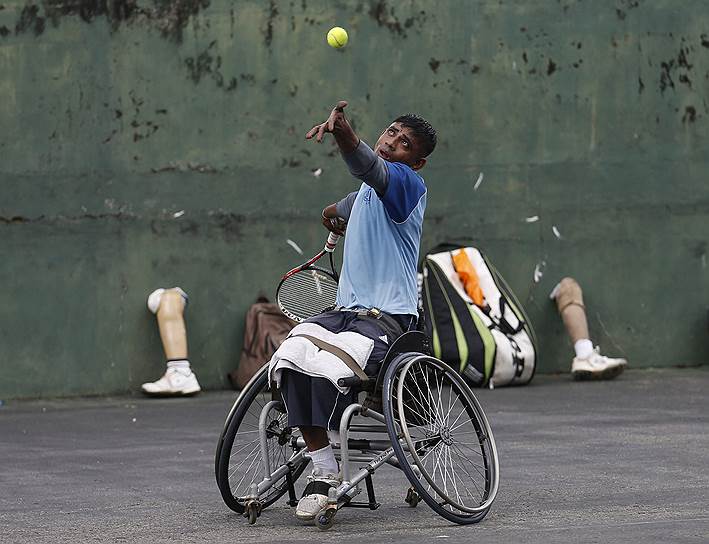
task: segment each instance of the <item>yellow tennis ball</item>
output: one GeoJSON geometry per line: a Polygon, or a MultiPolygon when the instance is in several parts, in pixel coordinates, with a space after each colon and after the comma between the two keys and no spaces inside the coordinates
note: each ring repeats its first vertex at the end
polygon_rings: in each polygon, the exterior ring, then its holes
{"type": "Polygon", "coordinates": [[[347,44],[348,40],[348,35],[345,29],[338,27],[332,27],[327,34],[327,41],[330,46],[334,48],[342,48],[347,44]]]}

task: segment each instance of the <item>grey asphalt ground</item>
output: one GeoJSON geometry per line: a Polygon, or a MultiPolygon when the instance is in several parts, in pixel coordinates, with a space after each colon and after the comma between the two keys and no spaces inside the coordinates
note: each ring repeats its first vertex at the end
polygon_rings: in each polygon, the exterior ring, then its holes
{"type": "Polygon", "coordinates": [[[382,507],[377,510],[345,509],[338,514],[332,531],[325,533],[296,521],[282,500],[264,512],[254,527],[225,507],[216,488],[213,469],[214,448],[224,419],[235,395],[230,392],[213,392],[191,399],[164,399],[124,398],[10,402],[0,408],[0,543],[77,542],[378,542],[518,542],[522,543],[629,542],[709,542],[709,367],[689,369],[631,370],[612,382],[574,383],[566,376],[538,376],[530,387],[477,392],[494,429],[501,461],[501,488],[491,511],[482,523],[461,528],[438,517],[423,503],[413,510],[402,501],[407,485],[402,473],[387,466],[373,477],[382,507]]]}

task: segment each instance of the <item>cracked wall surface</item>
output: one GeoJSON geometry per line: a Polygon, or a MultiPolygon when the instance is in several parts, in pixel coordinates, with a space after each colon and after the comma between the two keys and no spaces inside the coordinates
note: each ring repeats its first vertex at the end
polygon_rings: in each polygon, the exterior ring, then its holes
{"type": "Polygon", "coordinates": [[[330,141],[320,146],[304,141],[304,134],[339,98],[349,99],[352,122],[369,143],[392,117],[408,111],[420,112],[439,129],[439,146],[423,173],[429,189],[423,248],[448,239],[471,239],[487,252],[526,305],[540,340],[540,372],[567,371],[573,352],[547,295],[562,276],[576,276],[584,291],[593,338],[608,354],[628,356],[631,367],[709,363],[708,175],[709,99],[709,7],[704,0],[686,0],[678,10],[676,0],[493,0],[344,0],[336,2],[305,0],[84,0],[0,1],[0,257],[5,264],[0,270],[0,398],[128,392],[159,376],[164,366],[155,319],[144,306],[147,295],[156,287],[182,286],[191,296],[186,319],[191,360],[205,388],[223,387],[240,354],[244,312],[261,292],[272,297],[281,274],[302,260],[287,240],[314,254],[325,239],[319,219],[321,209],[355,188],[330,141]],[[351,43],[340,51],[325,45],[326,30],[337,24],[348,29],[351,43]]]}

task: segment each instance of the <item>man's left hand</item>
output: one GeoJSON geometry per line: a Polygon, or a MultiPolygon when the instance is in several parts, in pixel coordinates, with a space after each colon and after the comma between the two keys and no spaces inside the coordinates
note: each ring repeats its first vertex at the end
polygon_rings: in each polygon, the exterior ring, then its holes
{"type": "Polygon", "coordinates": [[[306,139],[311,139],[315,136],[317,142],[321,142],[326,132],[333,133],[339,128],[348,125],[343,110],[349,104],[345,101],[339,101],[333,109],[325,122],[314,126],[306,135],[306,139]]]}

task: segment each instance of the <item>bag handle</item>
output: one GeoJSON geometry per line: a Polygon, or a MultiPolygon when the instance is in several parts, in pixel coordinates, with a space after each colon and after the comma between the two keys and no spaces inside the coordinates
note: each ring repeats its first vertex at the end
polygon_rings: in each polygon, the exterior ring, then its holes
{"type": "Polygon", "coordinates": [[[499,318],[493,315],[488,305],[483,311],[487,317],[491,320],[492,324],[490,328],[493,326],[497,328],[506,335],[512,336],[523,330],[525,323],[523,320],[518,320],[518,326],[514,327],[509,323],[505,317],[506,302],[503,296],[500,296],[499,302],[500,312],[499,318]]]}
{"type": "Polygon", "coordinates": [[[507,307],[507,303],[503,296],[500,296],[500,300],[499,302],[501,318],[501,324],[504,323],[504,327],[510,331],[510,334],[515,334],[521,331],[524,327],[524,321],[518,319],[518,327],[512,327],[505,317],[505,308],[507,307]]]}

